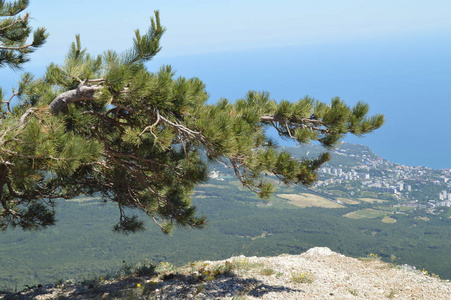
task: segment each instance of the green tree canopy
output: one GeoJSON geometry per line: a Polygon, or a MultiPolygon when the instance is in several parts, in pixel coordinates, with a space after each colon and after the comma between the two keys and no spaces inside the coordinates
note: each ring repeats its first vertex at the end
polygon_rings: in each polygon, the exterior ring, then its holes
{"type": "Polygon", "coordinates": [[[29,5],[29,0],[19,0],[11,2],[0,0],[0,68],[7,66],[17,69],[24,63],[30,60],[28,55],[44,44],[48,35],[47,34],[45,28],[39,28],[33,32],[28,23],[29,19],[29,14],[20,15],[29,5]],[[32,41],[27,43],[28,39],[31,34],[33,35],[32,41]]]}
{"type": "Polygon", "coordinates": [[[159,15],[156,11],[149,30],[143,34],[136,30],[131,49],[123,53],[108,50],[99,56],[91,56],[83,49],[78,35],[62,64],[51,64],[42,78],[35,79],[29,74],[24,75],[19,85],[18,104],[13,107],[4,104],[1,108],[2,118],[0,124],[0,226],[4,229],[18,226],[24,229],[42,228],[54,224],[54,199],[96,194],[101,194],[104,200],[118,203],[120,220],[114,229],[127,233],[143,229],[143,222],[124,208],[138,209],[146,213],[167,233],[176,225],[198,228],[205,226],[205,218],[197,216],[190,197],[195,186],[207,180],[207,165],[209,161],[222,162],[232,168],[240,182],[264,199],[269,198],[275,187],[262,175],[273,174],[284,183],[309,184],[317,179],[316,169],[330,158],[327,152],[314,159],[296,160],[286,152],[276,150],[275,143],[267,134],[268,128],[276,128],[280,138],[305,143],[317,141],[326,147],[332,147],[348,133],[363,135],[380,127],[383,122],[383,115],[367,116],[368,105],[360,102],[351,108],[337,97],[328,104],[306,97],[294,102],[273,100],[268,93],[250,91],[244,98],[232,102],[222,98],[215,104],[208,104],[205,86],[200,79],[177,77],[169,65],[154,73],[147,71],[145,64],[160,51],[160,40],[165,30],[160,23],[159,15]]]}

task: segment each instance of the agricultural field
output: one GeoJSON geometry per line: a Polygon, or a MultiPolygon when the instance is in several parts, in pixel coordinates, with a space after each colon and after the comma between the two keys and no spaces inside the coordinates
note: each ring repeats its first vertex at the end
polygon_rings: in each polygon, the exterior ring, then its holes
{"type": "Polygon", "coordinates": [[[285,199],[290,201],[290,204],[303,208],[307,207],[311,207],[334,208],[344,208],[344,206],[332,201],[320,196],[307,193],[301,193],[299,194],[277,194],[278,197],[285,199]]]}
{"type": "Polygon", "coordinates": [[[385,216],[382,220],[382,222],[390,224],[398,222],[397,221],[397,219],[387,216],[385,216]]]}
{"type": "Polygon", "coordinates": [[[369,203],[379,203],[388,202],[387,200],[383,200],[374,198],[358,198],[358,200],[369,203]]]}
{"type": "Polygon", "coordinates": [[[359,201],[353,200],[348,198],[338,197],[336,199],[345,204],[350,205],[356,205],[362,203],[359,201]]]}
{"type": "Polygon", "coordinates": [[[369,209],[364,209],[351,212],[344,215],[342,216],[352,219],[372,218],[376,218],[385,217],[391,214],[390,212],[389,212],[378,210],[367,208],[369,209]]]}

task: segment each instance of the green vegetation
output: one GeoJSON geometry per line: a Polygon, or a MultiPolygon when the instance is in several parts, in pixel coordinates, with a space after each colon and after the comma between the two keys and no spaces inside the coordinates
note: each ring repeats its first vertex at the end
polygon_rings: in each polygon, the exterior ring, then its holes
{"type": "Polygon", "coordinates": [[[295,283],[311,283],[314,281],[314,277],[312,273],[309,271],[305,272],[293,272],[291,275],[290,280],[295,283]]]}
{"type": "MultiPolygon", "coordinates": [[[[324,246],[343,254],[355,257],[363,257],[375,252],[383,261],[413,265],[420,269],[424,268],[446,279],[451,277],[451,261],[447,252],[451,246],[450,219],[430,215],[427,222],[422,220],[423,216],[416,211],[392,215],[398,222],[390,224],[381,222],[386,212],[375,218],[348,219],[342,216],[348,213],[366,209],[369,203],[354,204],[344,208],[297,207],[289,204],[285,208],[276,204],[283,199],[275,201],[273,205],[263,202],[245,190],[238,190],[226,181],[211,180],[208,185],[197,188],[195,194],[206,197],[192,199],[200,212],[209,216],[209,226],[202,231],[178,230],[170,238],[151,225],[147,231],[130,235],[118,235],[111,231],[117,212],[114,205],[94,198],[78,198],[73,201],[58,201],[57,212],[61,219],[58,225],[43,231],[27,232],[16,230],[4,232],[0,237],[0,289],[13,290],[16,284],[20,290],[26,285],[45,284],[69,279],[78,280],[105,277],[117,270],[141,262],[153,263],[159,267],[165,262],[166,269],[170,271],[191,261],[218,260],[241,254],[264,256],[284,254],[299,254],[315,246],[324,246]]],[[[296,193],[306,192],[300,187],[293,187],[296,193]]],[[[243,261],[240,270],[245,273],[247,267],[243,261]]]]}
{"type": "Polygon", "coordinates": [[[262,270],[261,268],[260,274],[267,276],[271,276],[271,275],[275,274],[275,270],[271,268],[263,268],[262,270]]]}
{"type": "Polygon", "coordinates": [[[353,289],[348,289],[348,291],[349,291],[351,295],[356,296],[358,296],[359,295],[357,290],[353,289]]]}
{"type": "Polygon", "coordinates": [[[378,195],[377,193],[368,191],[364,191],[361,193],[361,197],[365,198],[366,199],[373,199],[372,202],[375,199],[377,199],[378,195]]]}
{"type": "MultiPolygon", "coordinates": [[[[167,234],[177,227],[205,228],[207,217],[197,214],[191,198],[194,188],[207,180],[207,163],[220,162],[233,168],[236,179],[262,199],[269,199],[279,181],[288,184],[312,184],[317,178],[317,169],[331,158],[326,150],[314,158],[296,159],[289,152],[276,150],[274,138],[267,135],[268,128],[275,129],[280,138],[303,144],[314,141],[328,148],[335,146],[347,134],[364,135],[382,126],[384,119],[382,115],[368,116],[369,106],[361,102],[350,108],[338,96],[326,104],[307,96],[295,102],[276,101],[266,92],[249,91],[242,99],[232,101],[222,98],[216,104],[207,103],[208,94],[203,83],[197,78],[176,77],[171,66],[162,66],[158,72],[149,72],[146,65],[161,49],[160,42],[165,31],[157,10],[144,35],[137,29],[130,48],[122,54],[109,49],[101,55],[91,55],[82,47],[80,36],[76,36],[63,63],[50,63],[43,77],[36,79],[30,74],[24,75],[18,89],[7,100],[0,91],[0,230],[19,227],[25,230],[45,228],[55,223],[55,198],[69,199],[82,195],[96,195],[116,204],[119,210],[119,221],[113,228],[126,234],[144,230],[143,215],[136,212],[143,212],[167,234]],[[12,98],[15,102],[14,108],[10,105],[12,98]]],[[[8,46],[21,46],[30,32],[25,21],[13,17],[27,7],[29,1],[22,1],[9,5],[1,1],[0,16],[7,18],[0,26],[0,60],[6,55],[6,63],[15,66],[26,60],[24,55],[45,42],[45,30],[36,30],[32,44],[20,51],[8,50],[8,46]],[[10,43],[11,36],[20,39],[19,43],[10,43]]]]}
{"type": "Polygon", "coordinates": [[[370,203],[379,203],[388,202],[385,200],[383,200],[375,198],[358,198],[358,200],[370,203]]]}
{"type": "Polygon", "coordinates": [[[399,292],[395,290],[391,290],[390,293],[386,296],[389,300],[390,299],[396,298],[396,294],[399,292]]]}
{"type": "Polygon", "coordinates": [[[351,212],[344,215],[344,217],[346,217],[352,219],[371,218],[375,218],[384,217],[389,214],[388,212],[367,208],[369,209],[364,209],[351,212]]]}
{"type": "Polygon", "coordinates": [[[349,205],[353,205],[358,204],[361,202],[354,200],[353,200],[346,198],[337,197],[336,199],[345,204],[349,205]]]}
{"type": "MultiPolygon", "coordinates": [[[[48,36],[44,27],[38,28],[33,32],[29,25],[30,15],[27,13],[22,14],[28,6],[28,0],[18,0],[11,2],[7,2],[3,0],[0,3],[0,68],[7,66],[13,69],[20,69],[25,62],[29,61],[29,54],[33,53],[36,49],[40,47],[45,43],[48,36]],[[32,35],[32,41],[27,41],[30,35],[32,35]]],[[[10,98],[7,104],[10,108],[10,98]]],[[[0,89],[0,98],[2,98],[2,94],[0,89]]]]}
{"type": "Polygon", "coordinates": [[[397,221],[397,219],[386,216],[382,219],[382,222],[387,223],[396,223],[397,221]]]}

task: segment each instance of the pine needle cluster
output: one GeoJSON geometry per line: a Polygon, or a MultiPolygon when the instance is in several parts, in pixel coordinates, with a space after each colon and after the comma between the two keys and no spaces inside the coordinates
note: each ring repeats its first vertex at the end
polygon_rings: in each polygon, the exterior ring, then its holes
{"type": "Polygon", "coordinates": [[[18,0],[11,2],[0,0],[0,68],[6,66],[16,69],[20,68],[23,63],[29,61],[29,54],[33,52],[38,48],[44,44],[48,35],[46,32],[45,28],[39,28],[32,32],[32,30],[29,24],[29,14],[27,13],[21,15],[28,6],[30,1],[26,0],[18,0]],[[32,41],[27,42],[30,35],[32,35],[32,41]]]}

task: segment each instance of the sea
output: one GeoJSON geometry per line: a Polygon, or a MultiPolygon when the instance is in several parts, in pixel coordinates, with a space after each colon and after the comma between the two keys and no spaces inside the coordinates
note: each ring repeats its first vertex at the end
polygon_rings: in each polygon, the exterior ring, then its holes
{"type": "MultiPolygon", "coordinates": [[[[370,147],[377,155],[396,163],[412,166],[422,166],[438,169],[451,169],[451,55],[451,33],[419,34],[412,36],[382,38],[353,41],[353,40],[321,44],[269,45],[265,48],[256,48],[210,53],[201,53],[193,55],[164,56],[164,43],[162,54],[146,65],[150,71],[156,71],[163,65],[171,65],[176,72],[176,76],[197,77],[203,81],[209,94],[209,103],[214,103],[221,98],[226,98],[232,101],[244,97],[249,90],[268,91],[273,99],[295,101],[307,95],[321,101],[328,102],[334,97],[339,97],[351,106],[360,101],[370,104],[370,114],[385,114],[386,122],[383,127],[363,137],[348,136],[345,140],[352,143],[363,144],[370,147]]],[[[0,85],[7,97],[20,73],[4,68],[0,70],[0,85]]],[[[32,67],[23,69],[41,76],[45,70],[45,66],[35,62],[32,67]]]]}

